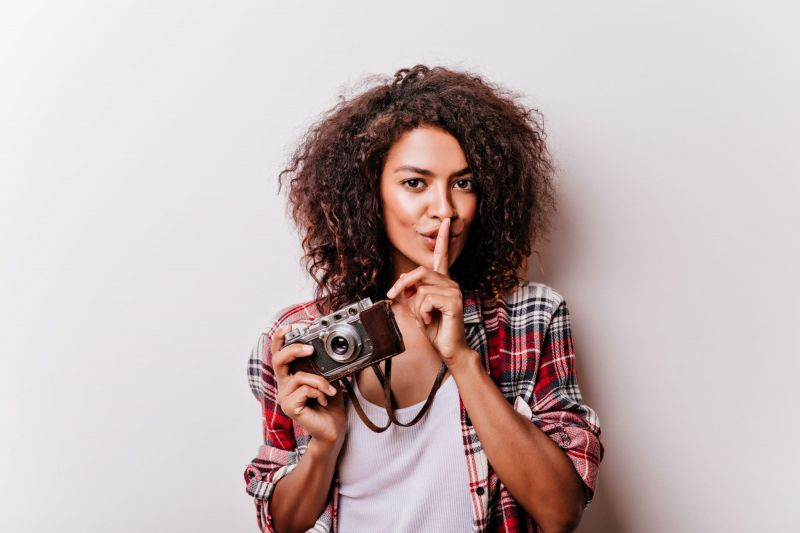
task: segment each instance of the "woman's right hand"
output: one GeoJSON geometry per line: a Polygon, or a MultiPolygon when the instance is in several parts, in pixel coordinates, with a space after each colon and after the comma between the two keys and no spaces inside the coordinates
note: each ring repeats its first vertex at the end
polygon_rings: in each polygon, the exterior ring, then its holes
{"type": "Polygon", "coordinates": [[[332,385],[322,376],[306,372],[289,373],[289,363],[299,357],[307,357],[313,353],[313,347],[307,344],[295,343],[284,347],[284,337],[292,329],[290,325],[277,331],[272,340],[272,361],[277,383],[277,398],[281,409],[319,443],[334,446],[341,446],[346,432],[347,419],[344,403],[343,393],[332,385]],[[317,401],[308,403],[309,398],[313,398],[317,401]]]}

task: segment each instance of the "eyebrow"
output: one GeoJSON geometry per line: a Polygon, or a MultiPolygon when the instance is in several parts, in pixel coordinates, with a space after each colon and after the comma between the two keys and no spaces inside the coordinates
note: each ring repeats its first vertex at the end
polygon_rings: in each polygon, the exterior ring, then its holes
{"type": "MultiPolygon", "coordinates": [[[[403,165],[395,169],[395,173],[402,171],[408,171],[420,174],[429,177],[433,176],[433,172],[429,170],[416,167],[409,165],[403,165]]],[[[458,177],[471,173],[470,167],[466,167],[462,169],[451,174],[449,178],[458,177]]]]}

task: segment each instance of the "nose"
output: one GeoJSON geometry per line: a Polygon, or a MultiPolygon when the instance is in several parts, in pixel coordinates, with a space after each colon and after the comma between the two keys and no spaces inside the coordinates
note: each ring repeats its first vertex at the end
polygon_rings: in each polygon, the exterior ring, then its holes
{"type": "Polygon", "coordinates": [[[447,218],[455,219],[457,215],[455,207],[451,200],[449,187],[445,185],[444,187],[440,186],[431,188],[432,197],[429,206],[429,216],[432,218],[437,218],[441,221],[447,218]]]}

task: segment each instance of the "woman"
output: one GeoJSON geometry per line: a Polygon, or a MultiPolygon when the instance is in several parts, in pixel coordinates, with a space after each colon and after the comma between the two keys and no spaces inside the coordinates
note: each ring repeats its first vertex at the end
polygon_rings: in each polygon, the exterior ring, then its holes
{"type": "MultiPolygon", "coordinates": [[[[255,497],[259,525],[263,531],[534,531],[569,531],[575,528],[594,491],[598,466],[603,456],[598,417],[582,400],[577,384],[569,314],[563,297],[545,284],[523,281],[532,242],[544,236],[554,205],[551,180],[552,166],[535,113],[518,104],[511,94],[473,74],[419,65],[398,71],[393,79],[340,102],[309,131],[280,180],[288,176],[293,219],[301,231],[308,271],[317,283],[316,300],[293,305],[277,312],[253,349],[249,369],[250,386],[263,407],[264,444],[245,472],[248,493],[255,497]],[[304,344],[283,345],[292,324],[304,324],[364,297],[390,301],[407,349],[392,359],[392,387],[399,419],[408,422],[423,404],[441,367],[447,372],[430,408],[418,424],[375,433],[363,426],[346,395],[320,376],[304,372],[290,373],[288,363],[312,353],[304,344]]],[[[354,392],[375,423],[386,422],[381,385],[372,371],[360,371],[353,381],[354,392]]]]}

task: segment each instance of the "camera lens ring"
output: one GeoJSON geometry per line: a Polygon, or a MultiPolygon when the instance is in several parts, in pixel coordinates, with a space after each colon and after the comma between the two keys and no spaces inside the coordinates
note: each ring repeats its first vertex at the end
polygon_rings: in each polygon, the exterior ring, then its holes
{"type": "Polygon", "coordinates": [[[340,363],[346,363],[350,362],[360,354],[362,345],[360,337],[357,330],[352,326],[348,324],[338,324],[331,328],[325,338],[325,346],[326,354],[332,359],[340,363]]]}

